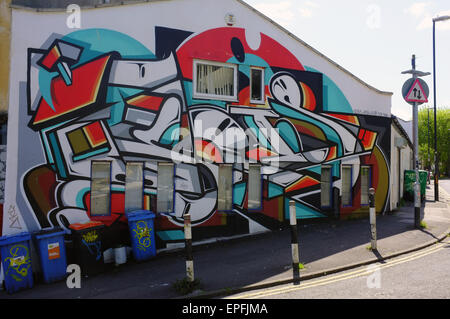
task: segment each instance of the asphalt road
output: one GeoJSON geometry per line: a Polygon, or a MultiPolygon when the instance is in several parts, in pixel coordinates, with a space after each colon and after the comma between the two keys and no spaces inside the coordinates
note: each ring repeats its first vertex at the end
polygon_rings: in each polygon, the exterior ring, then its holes
{"type": "Polygon", "coordinates": [[[337,298],[342,299],[366,298],[375,299],[446,299],[450,298],[450,236],[443,241],[422,250],[379,263],[332,275],[302,282],[298,285],[291,284],[239,294],[227,297],[231,299],[313,299],[320,298],[333,299],[337,298]]]}

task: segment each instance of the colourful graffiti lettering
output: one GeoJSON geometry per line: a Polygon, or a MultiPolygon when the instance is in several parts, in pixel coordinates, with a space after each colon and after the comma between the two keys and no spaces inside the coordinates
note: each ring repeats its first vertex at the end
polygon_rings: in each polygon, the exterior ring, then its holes
{"type": "MultiPolygon", "coordinates": [[[[183,226],[183,213],[189,206],[193,226],[198,227],[198,238],[230,233],[230,229],[243,233],[256,229],[274,229],[288,217],[288,201],[295,200],[298,218],[313,218],[333,216],[334,212],[321,208],[321,165],[332,166],[332,192],[338,194],[343,190],[339,165],[347,162],[357,168],[350,186],[356,195],[361,190],[360,165],[370,165],[374,173],[371,186],[377,188],[377,206],[380,211],[386,209],[389,184],[388,154],[390,147],[390,123],[374,116],[354,114],[351,106],[336,84],[324,74],[302,64],[298,58],[277,41],[262,33],[259,48],[251,48],[246,41],[245,29],[228,27],[207,30],[195,34],[189,31],[155,27],[155,54],[136,40],[111,30],[91,29],[77,31],[55,40],[47,48],[29,49],[28,106],[29,128],[39,134],[47,162],[28,171],[24,178],[25,194],[41,226],[56,225],[67,227],[70,220],[90,219],[91,160],[111,161],[111,218],[105,220],[109,232],[115,230],[118,222],[126,226],[124,215],[125,169],[127,161],[144,162],[144,190],[147,208],[156,209],[153,204],[157,195],[157,161],[173,161],[174,152],[185,157],[176,166],[173,214],[160,216],[157,233],[163,242],[182,239],[177,231],[183,226]],[[232,214],[217,213],[218,185],[218,168],[230,155],[245,162],[254,161],[267,168],[262,171],[262,202],[258,210],[248,210],[249,169],[237,161],[233,167],[232,214]],[[205,73],[228,66],[215,74],[216,78],[232,72],[236,80],[210,93],[205,73]],[[250,98],[252,67],[262,71],[261,98],[257,104],[250,98]],[[238,141],[225,138],[230,130],[245,138],[238,141]],[[66,63],[64,70],[57,66],[62,62],[66,63]],[[208,227],[215,227],[216,233],[212,234],[208,227]],[[226,93],[234,98],[221,98],[226,93]],[[196,83],[203,76],[205,81],[196,83]],[[117,39],[112,42],[103,39],[117,39]]],[[[354,196],[350,206],[339,209],[346,214],[359,210],[358,196],[354,196]]],[[[135,231],[140,240],[146,238],[140,229],[135,231]]],[[[88,244],[96,240],[90,237],[83,241],[88,244]]]]}
{"type": "Polygon", "coordinates": [[[148,227],[147,223],[144,221],[137,221],[135,229],[132,230],[137,241],[137,246],[139,250],[146,251],[151,245],[150,231],[152,231],[152,229],[148,227]]]}
{"type": "Polygon", "coordinates": [[[98,240],[98,235],[96,231],[94,229],[93,231],[89,231],[83,234],[82,235],[82,239],[87,243],[92,243],[98,240]]]}
{"type": "Polygon", "coordinates": [[[11,247],[9,251],[9,256],[4,259],[7,264],[5,275],[10,277],[17,281],[22,281],[28,276],[28,272],[31,266],[31,260],[29,254],[28,248],[26,246],[18,244],[11,247]]]}
{"type": "Polygon", "coordinates": [[[85,233],[80,237],[82,237],[81,241],[82,243],[87,249],[90,254],[96,256],[96,260],[100,260],[102,256],[102,243],[99,239],[99,236],[96,230],[92,230],[85,233]]]}
{"type": "Polygon", "coordinates": [[[101,257],[102,259],[102,246],[101,241],[91,242],[86,242],[83,238],[82,243],[87,249],[89,253],[90,254],[96,256],[96,260],[100,260],[101,257]]]}

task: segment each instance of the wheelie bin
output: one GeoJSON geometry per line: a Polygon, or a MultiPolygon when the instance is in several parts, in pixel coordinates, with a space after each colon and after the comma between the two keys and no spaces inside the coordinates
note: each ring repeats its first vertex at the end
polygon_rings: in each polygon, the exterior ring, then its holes
{"type": "Polygon", "coordinates": [[[30,244],[31,236],[29,232],[22,232],[16,234],[8,235],[0,237],[0,253],[2,258],[2,262],[4,274],[4,282],[6,290],[10,294],[21,290],[33,287],[33,273],[32,269],[30,244]]]}
{"type": "Polygon", "coordinates": [[[92,221],[84,223],[76,223],[69,226],[71,230],[73,262],[79,265],[81,270],[82,275],[86,276],[99,274],[104,271],[105,266],[103,257],[102,236],[102,232],[104,228],[104,223],[97,221],[92,221]]]}
{"type": "Polygon", "coordinates": [[[154,221],[155,215],[153,212],[146,210],[139,210],[126,213],[130,232],[133,256],[136,261],[142,261],[150,259],[156,255],[155,235],[154,228],[154,221]]]}
{"type": "Polygon", "coordinates": [[[34,234],[35,243],[38,250],[42,275],[45,283],[50,283],[62,280],[66,277],[67,262],[65,242],[64,239],[65,231],[60,228],[55,228],[48,230],[42,230],[34,234]]]}

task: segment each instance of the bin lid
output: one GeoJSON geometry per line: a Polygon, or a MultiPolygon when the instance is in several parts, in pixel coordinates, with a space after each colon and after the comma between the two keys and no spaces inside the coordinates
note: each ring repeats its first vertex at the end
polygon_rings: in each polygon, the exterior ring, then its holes
{"type": "Polygon", "coordinates": [[[155,215],[152,211],[146,210],[136,210],[134,211],[126,212],[126,215],[128,219],[131,218],[154,218],[155,216],[155,215]]]}
{"type": "Polygon", "coordinates": [[[48,229],[44,229],[34,234],[37,239],[49,238],[52,237],[60,236],[65,234],[65,231],[59,227],[54,227],[56,228],[48,229]]]}
{"type": "Polygon", "coordinates": [[[74,230],[81,230],[98,226],[102,226],[103,224],[102,222],[98,221],[87,221],[89,222],[79,223],[75,223],[70,225],[69,228],[73,229],[74,230]]]}
{"type": "Polygon", "coordinates": [[[19,242],[31,240],[31,234],[28,232],[21,232],[19,233],[7,235],[0,237],[0,246],[3,246],[19,242]]]}

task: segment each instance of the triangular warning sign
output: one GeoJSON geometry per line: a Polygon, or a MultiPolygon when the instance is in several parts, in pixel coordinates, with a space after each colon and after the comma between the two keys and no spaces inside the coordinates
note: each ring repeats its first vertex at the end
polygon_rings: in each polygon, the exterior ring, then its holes
{"type": "Polygon", "coordinates": [[[405,100],[409,102],[419,102],[421,103],[428,102],[428,100],[424,90],[419,80],[420,79],[416,79],[405,97],[405,100]]]}

